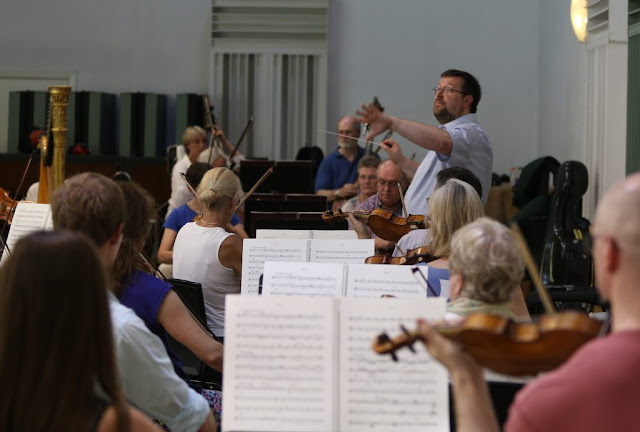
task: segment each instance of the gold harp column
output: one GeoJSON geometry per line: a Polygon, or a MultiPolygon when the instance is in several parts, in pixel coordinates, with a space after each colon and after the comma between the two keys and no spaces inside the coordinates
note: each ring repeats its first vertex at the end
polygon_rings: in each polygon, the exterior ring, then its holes
{"type": "Polygon", "coordinates": [[[53,180],[49,192],[51,193],[64,182],[65,176],[65,165],[67,122],[67,107],[71,91],[71,86],[50,86],[49,90],[51,109],[51,130],[53,137],[53,146],[49,146],[53,148],[53,162],[51,168],[53,172],[53,180]]]}

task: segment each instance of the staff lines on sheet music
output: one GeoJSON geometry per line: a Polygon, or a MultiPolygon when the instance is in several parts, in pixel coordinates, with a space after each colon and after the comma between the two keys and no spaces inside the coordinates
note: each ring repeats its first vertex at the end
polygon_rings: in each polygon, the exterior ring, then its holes
{"type": "MultiPolygon", "coordinates": [[[[376,421],[376,430],[387,430],[392,429],[392,430],[403,427],[433,427],[438,426],[438,423],[433,422],[426,419],[421,421],[413,421],[415,422],[407,421],[403,422],[393,421],[389,421],[385,419],[380,419],[376,421]]],[[[372,421],[363,420],[359,421],[354,419],[349,421],[348,420],[348,424],[354,426],[362,426],[360,425],[370,426],[372,421]]]]}
{"type": "MultiPolygon", "coordinates": [[[[270,375],[265,376],[256,374],[248,374],[242,376],[242,379],[257,380],[262,380],[267,382],[274,381],[278,381],[288,376],[284,375],[279,377],[268,376],[270,375]]],[[[319,376],[311,376],[304,379],[305,384],[312,382],[324,382],[323,377],[319,376]]],[[[300,380],[295,380],[293,383],[300,380]]]]}
{"type": "Polygon", "coordinates": [[[381,416],[396,415],[400,414],[403,416],[412,416],[421,417],[425,415],[424,407],[420,407],[419,409],[415,409],[401,408],[395,410],[383,409],[375,409],[377,410],[363,408],[359,409],[349,409],[347,414],[354,415],[366,415],[381,416]]]}
{"type": "MultiPolygon", "coordinates": [[[[263,395],[268,394],[270,398],[273,394],[288,393],[292,391],[292,386],[283,386],[281,380],[273,380],[273,383],[269,382],[269,387],[265,387],[256,383],[257,382],[251,381],[247,382],[242,385],[236,384],[234,389],[236,389],[238,394],[234,397],[236,400],[240,400],[244,398],[243,394],[253,394],[258,391],[257,398],[261,394],[263,395]]],[[[294,388],[296,396],[308,393],[321,394],[324,388],[320,387],[309,387],[307,382],[304,387],[300,387],[294,388]]]]}
{"type": "Polygon", "coordinates": [[[268,319],[271,321],[294,320],[299,320],[310,321],[315,320],[320,321],[324,319],[323,315],[315,313],[309,314],[294,313],[290,314],[278,314],[260,310],[252,310],[244,312],[244,316],[253,318],[268,319]]]}
{"type": "MultiPolygon", "coordinates": [[[[324,399],[321,397],[315,397],[311,396],[305,397],[297,394],[288,397],[282,396],[273,395],[269,395],[268,402],[272,404],[277,404],[283,402],[290,403],[295,403],[318,402],[324,399]]],[[[265,395],[263,392],[261,387],[254,389],[258,391],[254,396],[248,395],[236,396],[235,399],[241,401],[257,401],[261,403],[261,404],[265,404],[265,395]]],[[[269,389],[264,389],[266,393],[269,389]]],[[[246,391],[246,388],[241,389],[246,391]]]]}
{"type": "Polygon", "coordinates": [[[271,323],[267,326],[262,326],[253,324],[245,323],[237,323],[239,324],[235,327],[244,329],[249,328],[258,328],[256,329],[267,327],[270,331],[271,329],[278,330],[288,330],[286,329],[303,331],[309,329],[317,329],[317,326],[312,325],[303,323],[299,323],[295,324],[291,323],[285,324],[275,323],[271,323]]]}
{"type": "Polygon", "coordinates": [[[237,366],[235,367],[242,369],[251,369],[254,371],[286,371],[290,373],[293,373],[301,371],[306,372],[319,372],[325,369],[324,362],[312,363],[297,363],[295,357],[293,357],[287,362],[276,364],[256,364],[255,359],[250,359],[248,363],[244,364],[238,359],[236,360],[237,366]]]}
{"type": "Polygon", "coordinates": [[[368,405],[373,404],[396,405],[403,405],[407,404],[410,406],[420,406],[424,408],[425,401],[421,399],[416,399],[411,396],[407,398],[398,398],[386,396],[379,394],[372,396],[368,395],[363,397],[363,399],[349,398],[348,402],[352,404],[359,404],[368,405]]]}
{"type": "MultiPolygon", "coordinates": [[[[264,406],[239,409],[236,411],[249,411],[256,412],[265,411],[269,412],[276,411],[287,411],[287,407],[277,406],[266,406],[262,405],[264,406]]],[[[290,411],[297,413],[321,413],[325,411],[324,409],[305,406],[300,406],[290,411]]]]}
{"type": "MultiPolygon", "coordinates": [[[[252,411],[246,410],[236,409],[239,413],[233,417],[238,422],[249,421],[272,422],[287,424],[292,424],[296,425],[301,424],[317,424],[318,420],[322,420],[322,417],[315,418],[313,417],[299,417],[291,418],[276,416],[265,416],[251,415],[252,411]]],[[[285,408],[283,411],[287,411],[285,408]]]]}
{"type": "Polygon", "coordinates": [[[272,279],[277,280],[283,279],[288,280],[294,278],[298,281],[333,281],[338,279],[330,276],[323,276],[317,275],[315,276],[311,275],[307,276],[294,273],[276,273],[272,275],[272,279]]]}

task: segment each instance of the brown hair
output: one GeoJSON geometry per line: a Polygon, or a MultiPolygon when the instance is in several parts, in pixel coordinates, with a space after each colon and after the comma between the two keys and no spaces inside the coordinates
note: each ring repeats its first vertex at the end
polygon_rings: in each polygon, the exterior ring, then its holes
{"type": "Polygon", "coordinates": [[[201,181],[197,191],[202,204],[209,210],[215,210],[221,207],[230,200],[238,196],[241,191],[241,184],[239,179],[233,172],[226,168],[218,167],[207,171],[201,181]]]}
{"type": "Polygon", "coordinates": [[[154,213],[154,200],[146,190],[134,182],[123,182],[118,184],[123,194],[126,204],[126,215],[121,245],[112,268],[112,290],[116,296],[120,297],[123,283],[130,281],[133,272],[138,268],[143,268],[140,253],[149,232],[150,220],[154,213]]]}
{"type": "Polygon", "coordinates": [[[67,231],[35,232],[20,240],[0,271],[0,380],[2,387],[0,394],[0,431],[26,431],[93,430],[100,411],[100,397],[96,392],[96,383],[106,395],[106,401],[116,409],[119,430],[128,430],[129,416],[124,399],[118,387],[112,328],[107,297],[105,270],[94,245],[83,234],[67,231]]]}
{"type": "Polygon", "coordinates": [[[117,232],[119,225],[125,220],[125,202],[121,191],[116,182],[100,174],[91,172],[76,175],[69,178],[54,193],[51,198],[51,205],[53,222],[56,229],[67,229],[81,232],[89,237],[99,247],[105,244],[111,236],[117,232]]]}

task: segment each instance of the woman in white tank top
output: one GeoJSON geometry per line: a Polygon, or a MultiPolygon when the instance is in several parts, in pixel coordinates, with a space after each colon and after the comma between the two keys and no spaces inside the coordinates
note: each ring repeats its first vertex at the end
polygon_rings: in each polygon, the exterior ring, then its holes
{"type": "Polygon", "coordinates": [[[179,231],[175,241],[173,255],[173,274],[174,278],[197,282],[202,285],[204,302],[208,325],[216,337],[223,340],[224,334],[224,319],[225,295],[229,293],[239,293],[242,267],[242,240],[234,234],[228,232],[223,228],[230,222],[238,197],[241,192],[241,184],[236,175],[226,168],[213,168],[205,174],[197,190],[199,198],[203,205],[203,212],[200,220],[188,223],[179,231]]]}

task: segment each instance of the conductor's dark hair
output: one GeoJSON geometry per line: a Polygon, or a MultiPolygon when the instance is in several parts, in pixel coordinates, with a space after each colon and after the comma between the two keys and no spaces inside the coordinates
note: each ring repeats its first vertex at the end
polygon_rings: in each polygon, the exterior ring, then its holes
{"type": "Polygon", "coordinates": [[[463,84],[462,91],[466,94],[472,96],[473,100],[470,106],[470,112],[473,113],[477,112],[477,106],[481,98],[481,89],[480,85],[478,81],[474,76],[467,72],[454,69],[449,69],[441,74],[441,78],[448,77],[459,77],[463,79],[463,84]]]}

